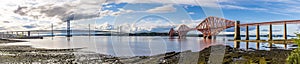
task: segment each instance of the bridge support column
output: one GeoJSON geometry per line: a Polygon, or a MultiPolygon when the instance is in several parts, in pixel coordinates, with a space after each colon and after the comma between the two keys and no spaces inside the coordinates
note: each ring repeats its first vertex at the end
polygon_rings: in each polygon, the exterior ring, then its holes
{"type": "Polygon", "coordinates": [[[285,21],[284,24],[284,33],[283,37],[286,41],[287,39],[287,26],[285,21]]]}
{"type": "Polygon", "coordinates": [[[19,33],[20,32],[16,31],[16,35],[19,35],[19,33]]]}
{"type": "Polygon", "coordinates": [[[235,24],[235,31],[234,40],[241,40],[240,33],[240,25],[239,27],[240,21],[236,21],[235,24]]]}
{"type": "Polygon", "coordinates": [[[9,36],[9,32],[6,32],[6,38],[10,37],[9,36]]]}
{"type": "Polygon", "coordinates": [[[246,36],[245,40],[249,40],[249,27],[250,26],[246,25],[246,34],[245,38],[246,36]]]}
{"type": "Polygon", "coordinates": [[[272,24],[270,24],[269,27],[269,40],[268,38],[269,41],[273,39],[272,36],[272,24]]]}
{"type": "Polygon", "coordinates": [[[25,35],[23,30],[21,33],[22,35],[21,36],[25,35]]]}
{"type": "Polygon", "coordinates": [[[256,28],[257,29],[256,32],[256,40],[260,40],[260,32],[259,25],[257,25],[256,28]]]}
{"type": "Polygon", "coordinates": [[[31,36],[31,32],[29,30],[27,33],[28,38],[29,37],[31,36]]]}

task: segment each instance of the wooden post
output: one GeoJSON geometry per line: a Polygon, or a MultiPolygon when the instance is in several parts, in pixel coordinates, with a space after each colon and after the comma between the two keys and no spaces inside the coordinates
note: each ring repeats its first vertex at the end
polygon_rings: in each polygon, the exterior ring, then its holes
{"type": "Polygon", "coordinates": [[[235,31],[234,40],[241,40],[240,33],[240,25],[239,27],[240,21],[236,21],[235,24],[235,31]]]}
{"type": "Polygon", "coordinates": [[[249,27],[250,26],[246,25],[246,38],[244,39],[249,40],[249,27]]]}
{"type": "Polygon", "coordinates": [[[285,41],[284,48],[284,49],[288,49],[286,48],[288,47],[286,42],[285,41]]]}
{"type": "Polygon", "coordinates": [[[272,24],[270,24],[269,27],[269,39],[267,40],[271,41],[273,39],[272,36],[272,24]]]}
{"type": "Polygon", "coordinates": [[[250,42],[246,41],[246,48],[248,51],[249,47],[249,43],[250,42]]]}
{"type": "Polygon", "coordinates": [[[273,47],[273,43],[271,42],[269,42],[269,48],[271,49],[273,47]]]}
{"type": "Polygon", "coordinates": [[[287,40],[287,26],[285,21],[284,24],[284,35],[283,36],[284,40],[287,40]]]}
{"type": "Polygon", "coordinates": [[[256,40],[260,40],[260,32],[259,25],[257,25],[256,28],[257,29],[256,32],[256,40]]]}
{"type": "Polygon", "coordinates": [[[258,42],[256,42],[256,47],[258,51],[260,47],[260,43],[258,42]]]}
{"type": "Polygon", "coordinates": [[[240,48],[240,42],[238,41],[234,41],[234,48],[240,48]]]}

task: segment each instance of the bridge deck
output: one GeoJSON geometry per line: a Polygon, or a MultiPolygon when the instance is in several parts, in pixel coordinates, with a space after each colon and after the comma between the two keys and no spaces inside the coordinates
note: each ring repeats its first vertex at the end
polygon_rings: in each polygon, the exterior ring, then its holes
{"type": "Polygon", "coordinates": [[[269,24],[276,25],[286,24],[284,23],[289,24],[300,24],[300,20],[287,20],[285,21],[276,21],[266,22],[252,23],[240,24],[240,26],[248,26],[246,25],[250,26],[263,25],[271,25],[269,24]]]}

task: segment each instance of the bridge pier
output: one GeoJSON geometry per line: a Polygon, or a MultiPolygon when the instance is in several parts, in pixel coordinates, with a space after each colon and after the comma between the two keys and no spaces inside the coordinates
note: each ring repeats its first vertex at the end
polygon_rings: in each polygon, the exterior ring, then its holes
{"type": "Polygon", "coordinates": [[[235,31],[234,40],[241,40],[240,33],[240,25],[239,27],[240,21],[236,21],[235,24],[235,31]]]}
{"type": "Polygon", "coordinates": [[[287,39],[287,26],[285,21],[284,24],[284,33],[283,37],[286,41],[287,39]]]}
{"type": "Polygon", "coordinates": [[[270,24],[269,27],[269,40],[268,38],[269,41],[273,39],[272,36],[272,24],[270,24]]]}
{"type": "Polygon", "coordinates": [[[245,38],[246,36],[245,40],[249,40],[249,27],[250,26],[246,25],[246,34],[245,38]]]}
{"type": "Polygon", "coordinates": [[[10,37],[9,36],[9,32],[6,32],[6,38],[10,37]]]}
{"type": "Polygon", "coordinates": [[[22,31],[21,34],[21,36],[25,35],[24,31],[22,31]]]}
{"type": "Polygon", "coordinates": [[[16,35],[19,35],[19,33],[20,32],[16,31],[16,35]]]}
{"type": "Polygon", "coordinates": [[[260,40],[260,32],[259,25],[257,25],[256,28],[256,40],[260,40]]]}
{"type": "Polygon", "coordinates": [[[27,31],[27,36],[30,37],[31,36],[31,32],[29,31],[27,31]]]}

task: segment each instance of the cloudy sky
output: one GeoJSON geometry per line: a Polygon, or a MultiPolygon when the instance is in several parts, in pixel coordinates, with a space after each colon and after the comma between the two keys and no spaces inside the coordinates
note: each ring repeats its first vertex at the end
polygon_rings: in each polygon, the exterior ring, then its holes
{"type": "MultiPolygon", "coordinates": [[[[124,26],[124,30],[128,30],[126,28],[130,27],[130,31],[167,31],[171,27],[175,27],[181,24],[185,24],[190,27],[194,27],[204,19],[209,16],[215,16],[225,18],[231,20],[239,20],[243,23],[259,22],[263,22],[279,20],[300,20],[300,7],[299,0],[1,0],[0,5],[1,9],[0,10],[0,31],[28,30],[38,30],[42,29],[45,30],[50,29],[51,24],[54,24],[55,29],[66,29],[65,20],[72,20],[72,29],[86,29],[89,23],[92,25],[93,29],[97,30],[106,29],[111,29],[115,28],[120,25],[124,26]]],[[[290,34],[298,31],[298,25],[296,24],[294,25],[288,25],[289,29],[288,30],[290,34]]],[[[275,34],[282,34],[282,25],[275,25],[274,30],[275,34]]],[[[268,26],[262,26],[261,30],[264,35],[268,30],[268,26]]],[[[254,26],[249,28],[255,28],[254,26]]],[[[230,29],[226,31],[231,31],[230,29]]]]}

